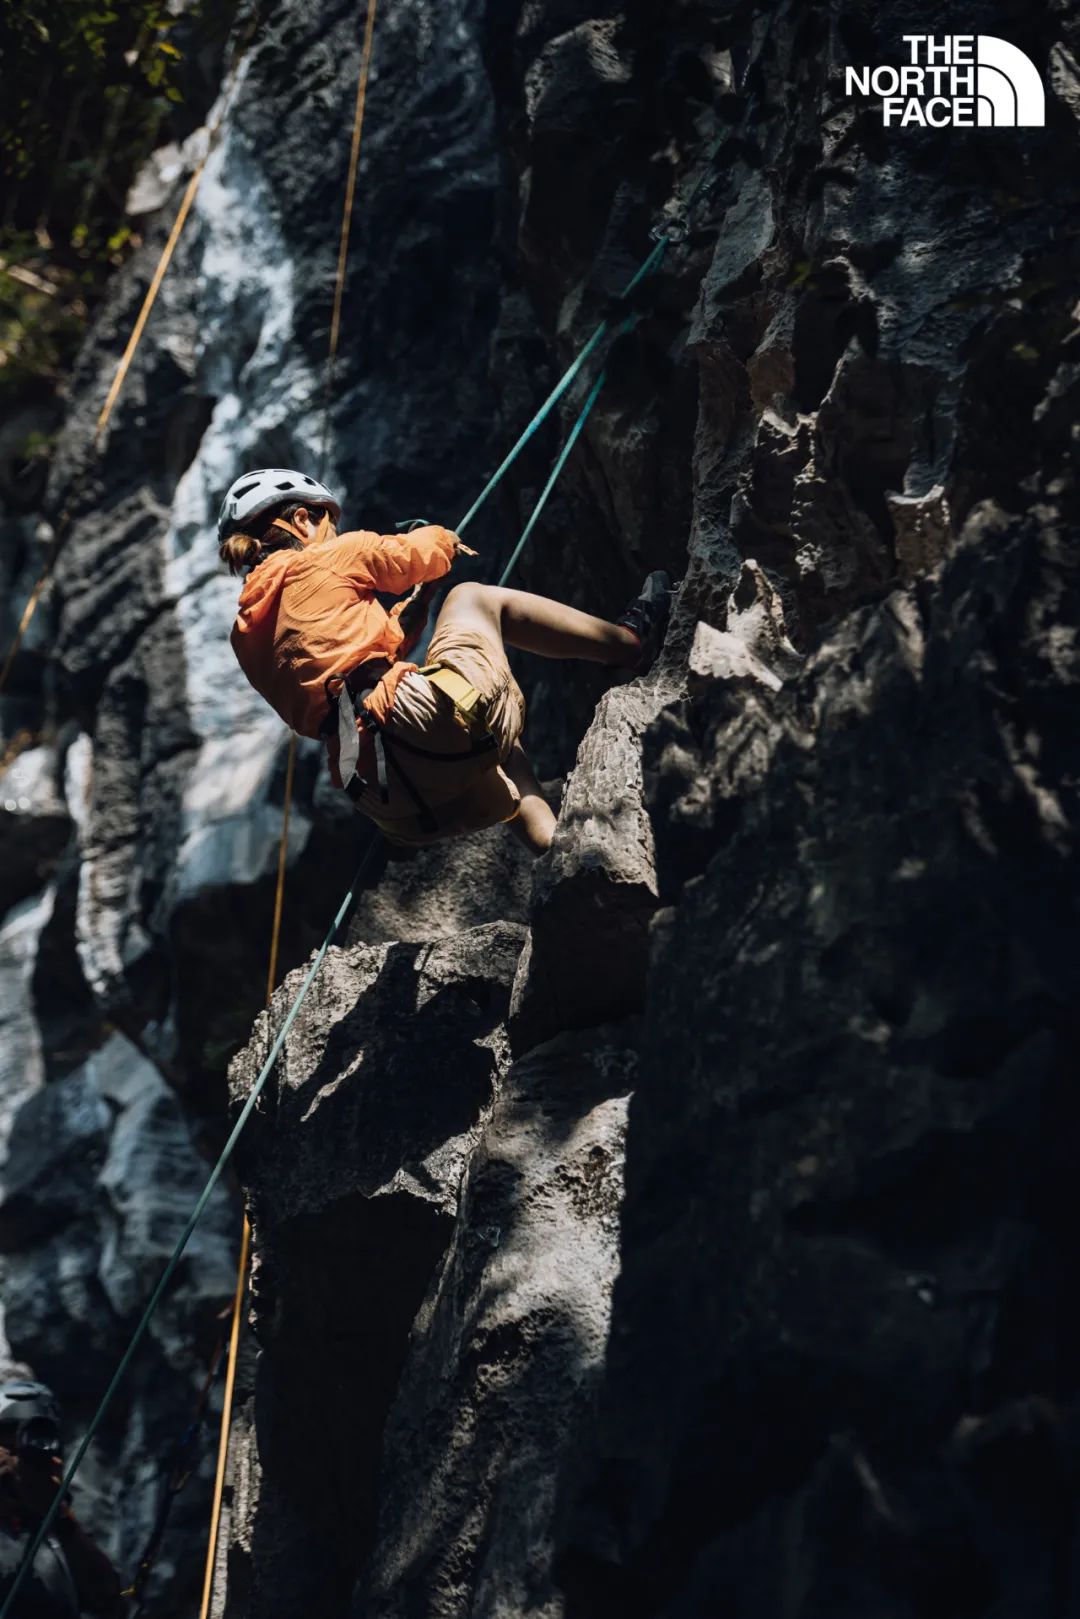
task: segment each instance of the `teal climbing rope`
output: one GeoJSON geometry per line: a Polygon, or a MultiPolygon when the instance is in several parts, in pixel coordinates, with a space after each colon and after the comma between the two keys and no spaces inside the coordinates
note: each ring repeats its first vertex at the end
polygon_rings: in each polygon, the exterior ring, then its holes
{"type": "MultiPolygon", "coordinates": [[[[353,903],[380,839],[375,833],[363,855],[344,898],[288,1012],[254,1084],[137,1325],[131,1339],[82,1438],[66,1468],[60,1488],[31,1541],[0,1611],[0,1619],[8,1619],[24,1580],[33,1565],[60,1508],[118,1390],[214,1190],[261,1095],[289,1033],[330,948],[353,903]]],[[[612,316],[603,319],[456,528],[460,534],[484,504],[524,448],[559,403],[612,328],[612,316]]],[[[500,583],[505,583],[526,545],[599,396],[606,377],[606,368],[596,378],[527,524],[501,576],[500,583]]],[[[664,231],[619,296],[622,302],[659,266],[674,236],[664,231]]],[[[706,169],[683,204],[684,212],[692,205],[708,176],[706,169]]],[[[640,318],[636,313],[620,324],[619,334],[630,331],[640,318]]],[[[719,141],[710,151],[713,158],[719,149],[719,141]]]]}
{"type": "MultiPolygon", "coordinates": [[[[536,526],[561,473],[583,430],[607,378],[607,366],[598,375],[586,399],[527,523],[498,581],[500,587],[506,584],[536,526]]],[[[617,336],[627,335],[638,324],[639,316],[634,314],[621,324],[617,336]]]]}
{"type": "Polygon", "coordinates": [[[505,585],[534,529],[566,463],[586,423],[606,379],[606,368],[598,376],[571,431],[532,513],[498,581],[500,586],[505,585]]]}
{"type": "MultiPolygon", "coordinates": [[[[607,317],[597,327],[581,351],[536,413],[467,512],[457,525],[456,531],[460,535],[473,519],[527,444],[551,414],[610,330],[611,318],[607,317]]],[[[620,295],[620,301],[628,298],[641,282],[658,267],[671,240],[667,235],[661,237],[620,295]]]]}
{"type": "MultiPolygon", "coordinates": [[[[552,413],[611,329],[611,316],[601,322],[528,424],[457,526],[459,535],[468,526],[524,448],[552,413]]],[[[536,506],[497,583],[505,585],[535,528],[550,495],[593,409],[607,376],[606,366],[599,375],[590,391],[536,506]]],[[[659,269],[667,250],[675,238],[671,231],[660,231],[652,249],[618,296],[620,302],[627,300],[646,279],[659,269]]],[[[710,179],[714,162],[727,136],[726,130],[710,145],[700,173],[682,203],[680,212],[684,220],[710,179]]],[[[617,335],[624,335],[635,327],[640,317],[634,314],[621,324],[617,335]]]]}

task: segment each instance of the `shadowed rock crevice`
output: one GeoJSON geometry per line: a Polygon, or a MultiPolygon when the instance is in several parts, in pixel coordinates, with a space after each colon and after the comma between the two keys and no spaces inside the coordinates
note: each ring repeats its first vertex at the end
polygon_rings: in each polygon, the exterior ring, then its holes
{"type": "MultiPolygon", "coordinates": [[[[1057,693],[1043,675],[1042,612],[1072,590],[1073,566],[1053,518],[1005,521],[991,511],[972,521],[921,616],[902,597],[856,617],[781,693],[755,695],[758,772],[742,779],[740,820],[722,820],[713,855],[654,932],[641,1080],[630,1110],[622,1253],[593,1469],[566,1552],[572,1612],[601,1612],[629,1598],[634,1614],[712,1612],[730,1597],[775,1610],[790,1579],[807,1580],[799,1613],[990,1611],[993,1598],[1021,1590],[1035,1610],[1054,1611],[1071,1489],[1055,1463],[1043,1477],[1049,1515],[1032,1542],[1019,1487],[994,1497],[971,1464],[970,1435],[1022,1426],[1024,1453],[1073,1454],[1076,1244],[1067,1212],[1070,1158],[1080,1125],[1066,1074],[1075,1034],[1072,937],[1078,900],[1064,848],[1080,819],[1057,723],[1058,699],[1076,677],[1072,658],[1057,693]],[[1008,763],[1010,730],[1022,692],[1028,739],[1056,737],[1034,799],[1008,763]],[[786,1545],[773,1580],[760,1555],[773,1537],[786,1545]],[[1045,1402],[1037,1418],[1010,1417],[1032,1396],[1045,1402]],[[768,851],[768,877],[749,856],[754,845],[768,851]],[[919,737],[917,753],[883,740],[919,737]],[[840,1503],[862,1499],[854,1520],[840,1503]]],[[[655,802],[667,815],[706,774],[723,793],[744,747],[747,719],[728,702],[693,738],[661,729],[655,802]]]]}
{"type": "Polygon", "coordinates": [[[509,1070],[463,1184],[453,1243],[415,1321],[409,1355],[385,1440],[377,1549],[351,1612],[384,1616],[429,1613],[432,1618],[504,1608],[547,1611],[558,1601],[551,1554],[564,1478],[575,1468],[575,1435],[597,1389],[607,1338],[606,1294],[615,1273],[627,1089],[634,1075],[633,1027],[619,1025],[542,1044],[509,1070]]]}
{"type": "Polygon", "coordinates": [[[260,1226],[261,1254],[254,1295],[255,1322],[262,1348],[256,1378],[254,1418],[259,1436],[259,1463],[264,1479],[251,1536],[252,1589],[245,1606],[266,1615],[296,1613],[301,1590],[304,1605],[321,1612],[343,1612],[374,1537],[377,1463],[383,1424],[399,1380],[410,1328],[432,1274],[451,1237],[450,1215],[416,1196],[390,1193],[372,1198],[359,1194],[337,1200],[321,1212],[284,1223],[270,1242],[260,1226]]]}

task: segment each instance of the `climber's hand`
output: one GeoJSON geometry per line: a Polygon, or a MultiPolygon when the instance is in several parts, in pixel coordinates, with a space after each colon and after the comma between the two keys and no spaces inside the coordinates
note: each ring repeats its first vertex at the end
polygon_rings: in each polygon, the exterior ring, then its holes
{"type": "Polygon", "coordinates": [[[63,1473],[63,1464],[60,1456],[31,1452],[19,1458],[18,1481],[18,1494],[24,1509],[33,1519],[40,1520],[51,1507],[62,1485],[63,1473]]]}
{"type": "Polygon", "coordinates": [[[10,1499],[19,1497],[20,1492],[20,1457],[14,1452],[4,1447],[0,1447],[0,1494],[10,1499]]]}
{"type": "MultiPolygon", "coordinates": [[[[416,518],[397,523],[396,527],[399,532],[411,533],[418,529],[432,526],[426,518],[416,518]]],[[[447,530],[454,542],[454,555],[462,554],[474,557],[480,554],[466,545],[454,531],[447,530]]]]}

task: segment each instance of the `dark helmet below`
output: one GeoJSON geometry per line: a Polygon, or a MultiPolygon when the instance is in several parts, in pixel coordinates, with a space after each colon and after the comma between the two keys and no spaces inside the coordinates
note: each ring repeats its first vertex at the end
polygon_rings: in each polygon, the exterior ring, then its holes
{"type": "Polygon", "coordinates": [[[60,1408],[55,1396],[46,1385],[28,1380],[14,1379],[0,1384],[0,1428],[12,1426],[15,1430],[15,1448],[20,1452],[41,1451],[51,1454],[58,1452],[60,1447],[60,1408]]]}

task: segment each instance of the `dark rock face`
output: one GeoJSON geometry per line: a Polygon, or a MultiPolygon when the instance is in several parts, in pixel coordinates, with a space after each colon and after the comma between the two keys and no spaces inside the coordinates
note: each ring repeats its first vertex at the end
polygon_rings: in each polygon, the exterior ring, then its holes
{"type": "MultiPolygon", "coordinates": [[[[252,1350],[235,1423],[216,1613],[239,1619],[301,1614],[572,1619],[936,1619],[1074,1612],[1078,1251],[1068,1193],[1080,1133],[1070,1077],[1077,1032],[1077,413],[1077,19],[980,2],[962,26],[1012,39],[1047,80],[1047,129],[884,130],[877,109],[843,93],[845,65],[897,60],[904,31],[960,26],[898,4],[752,7],[699,0],[532,0],[527,4],[396,5],[381,24],[328,469],[376,527],[421,511],[453,519],[626,284],[663,222],[672,241],[610,356],[604,392],[520,570],[520,583],[613,616],[653,566],[682,580],[662,659],[638,682],[552,664],[528,671],[529,738],[542,773],[568,773],[554,848],[532,871],[499,835],[371,874],[342,951],[332,951],[237,1157],[255,1233],[252,1350]]],[[[79,492],[47,637],[21,660],[9,722],[43,731],[1,809],[21,843],[0,940],[11,1149],[0,1204],[19,1348],[64,1363],[71,1329],[30,1286],[74,1244],[81,1293],[130,1310],[143,1254],[123,1143],[135,1105],[95,1078],[98,1048],[123,1038],[166,1074],[207,1128],[215,1082],[259,1001],[284,774],[280,730],[236,684],[221,643],[232,596],[205,558],[205,531],[233,465],[317,455],[344,97],[356,61],[356,17],[313,3],[270,21],[253,52],[179,264],[94,482],[79,492]],[[117,1236],[101,1266],[80,1207],[117,1236]]],[[[355,863],[350,827],[302,749],[284,961],[295,966],[321,935],[355,863]]],[[[139,287],[123,278],[84,361],[55,485],[69,478],[139,287]]],[[[523,454],[479,542],[491,573],[530,510],[577,402],[523,454]]],[[[238,1105],[299,979],[293,974],[231,1073],[238,1105]]],[[[207,1320],[216,1259],[195,1256],[175,1322],[207,1320]]],[[[5,528],[7,576],[27,572],[36,532],[25,515],[5,528]]],[[[172,1093],[150,1086],[139,1106],[161,1134],[181,1120],[172,1093]]]]}
{"type": "MultiPolygon", "coordinates": [[[[42,1082],[30,1014],[19,1029],[7,1024],[9,1062],[5,1062],[6,1156],[0,1174],[0,1240],[6,1343],[62,1393],[69,1433],[94,1410],[206,1178],[176,1098],[153,1065],[116,1031],[79,1066],[63,1077],[42,1082]]],[[[77,1484],[76,1509],[128,1572],[148,1539],[170,1455],[193,1419],[194,1390],[202,1383],[218,1332],[215,1311],[228,1296],[234,1271],[235,1210],[223,1190],[212,1201],[151,1329],[127,1390],[126,1419],[106,1426],[77,1484]]],[[[192,1452],[198,1483],[177,1501],[156,1572],[154,1590],[161,1612],[196,1584],[181,1557],[195,1557],[205,1534],[204,1494],[212,1446],[205,1443],[192,1452]]],[[[30,947],[33,911],[22,910],[23,940],[30,947]]],[[[16,931],[10,922],[4,933],[10,944],[16,931]]]]}
{"type": "Polygon", "coordinates": [[[1076,1017],[1075,755],[1061,723],[1080,665],[1051,652],[1077,572],[1059,513],[974,513],[940,582],[853,615],[794,683],[769,700],[720,682],[653,733],[656,791],[672,803],[706,783],[714,854],[654,929],[641,1081],[630,1109],[622,1254],[594,1466],[571,1542],[573,1612],[715,1613],[735,1594],[748,1611],[779,1613],[794,1582],[802,1615],[920,1612],[1054,1611],[1054,1582],[1070,1529],[1077,1250],[1069,1210],[1070,1159],[1080,1123],[1069,1076],[1076,1017]]]}
{"type": "Polygon", "coordinates": [[[640,1008],[645,983],[648,923],[656,907],[652,834],[642,796],[640,736],[662,701],[656,689],[635,684],[608,693],[601,701],[564,794],[557,831],[551,851],[538,863],[532,898],[530,940],[516,979],[510,1029],[516,1053],[524,1051],[561,1031],[631,1014],[640,1008]]]}
{"type": "MultiPolygon", "coordinates": [[[[606,698],[576,760],[553,853],[539,865],[511,1027],[522,1073],[545,1064],[550,1035],[645,1007],[626,1146],[619,1268],[603,1364],[589,1371],[591,1420],[531,1428],[528,1369],[540,1370],[541,1412],[562,1386],[536,1315],[488,1350],[496,1260],[481,1257],[493,1173],[506,1150],[496,1125],[471,1167],[453,1252],[433,1281],[386,1434],[380,1544],[360,1612],[851,1616],[1072,1611],[1077,1252],[1067,1186],[1079,1125],[1067,1075],[1076,1033],[1076,666],[1075,449],[1069,430],[1077,335],[1051,142],[1076,138],[1061,109],[1007,147],[932,136],[889,145],[872,117],[834,94],[843,61],[887,56],[850,13],[777,11],[766,26],[696,6],[585,18],[567,6],[530,8],[494,32],[493,65],[527,184],[518,245],[540,316],[571,350],[604,272],[634,235],[633,127],[617,85],[653,83],[647,117],[663,120],[665,77],[704,57],[741,94],[713,102],[731,126],[713,193],[716,245],[692,233],[672,250],[648,321],[568,477],[566,509],[587,510],[597,486],[631,496],[635,518],[599,522],[626,564],[650,509],[633,461],[659,475],[657,440],[627,423],[650,363],[673,391],[697,368],[687,575],[663,666],[639,695],[606,698]],[[665,314],[696,299],[687,345],[669,371],[655,365],[665,314]],[[610,213],[550,202],[599,192],[614,148],[623,184],[610,213]],[[617,925],[625,883],[651,940],[636,968],[633,926],[617,925]],[[630,828],[643,773],[652,827],[640,838],[630,828]]],[[[545,1267],[559,1240],[538,1240],[514,1284],[559,1294],[545,1267]]],[[[579,600],[604,546],[559,555],[579,600]]],[[[988,14],[976,25],[1009,33],[1043,66],[1052,44],[988,14]]],[[[687,126],[670,122],[667,151],[688,151],[687,126]]],[[[528,568],[546,580],[552,556],[535,550],[528,568]]],[[[595,1036],[561,1035],[580,1058],[595,1036]]]]}

